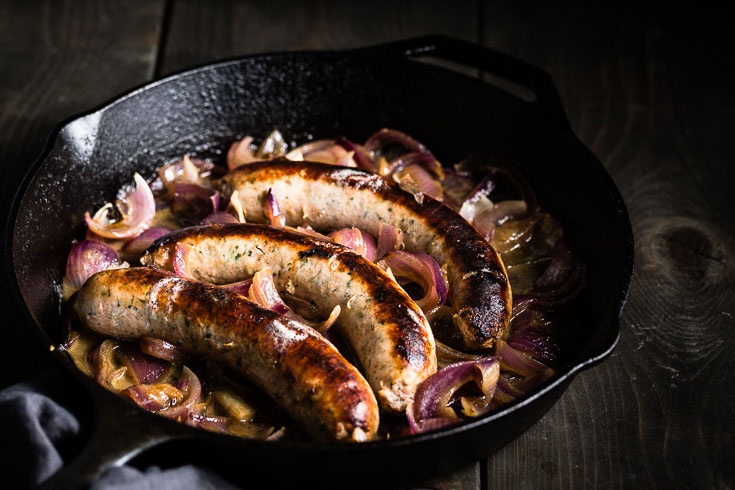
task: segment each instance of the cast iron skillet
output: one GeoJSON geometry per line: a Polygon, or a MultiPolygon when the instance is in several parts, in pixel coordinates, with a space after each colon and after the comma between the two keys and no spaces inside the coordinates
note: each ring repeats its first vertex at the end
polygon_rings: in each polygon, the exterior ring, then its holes
{"type": "Polygon", "coordinates": [[[88,484],[110,465],[120,464],[151,448],[142,459],[159,464],[190,462],[212,465],[236,482],[303,483],[366,485],[418,481],[486,456],[528,428],[551,407],[579,371],[604,358],[613,349],[619,334],[619,318],[633,271],[633,239],[626,209],[614,184],[597,159],[573,136],[550,77],[536,68],[479,45],[445,37],[426,37],[350,51],[330,52],[293,52],[252,56],[198,68],[151,83],[61,127],[44,154],[28,174],[15,199],[6,234],[10,280],[27,315],[29,325],[47,348],[59,342],[60,303],[55,288],[64,274],[65,262],[72,240],[83,235],[83,212],[98,208],[131,181],[134,171],[150,177],[158,166],[186,152],[220,161],[232,140],[246,133],[261,137],[274,128],[302,143],[310,134],[318,138],[345,135],[359,142],[381,127],[401,128],[429,146],[444,163],[471,155],[489,154],[511,162],[527,176],[546,210],[561,220],[567,241],[588,267],[588,286],[580,302],[586,326],[578,332],[578,349],[556,376],[540,390],[502,410],[466,424],[414,437],[353,445],[251,441],[190,428],[146,412],[102,388],[82,374],[58,351],[51,353],[90,392],[96,424],[84,453],[47,483],[48,487],[66,488],[88,484]],[[449,61],[507,79],[534,95],[533,101],[524,100],[479,80],[417,61],[429,58],[449,61]]]}

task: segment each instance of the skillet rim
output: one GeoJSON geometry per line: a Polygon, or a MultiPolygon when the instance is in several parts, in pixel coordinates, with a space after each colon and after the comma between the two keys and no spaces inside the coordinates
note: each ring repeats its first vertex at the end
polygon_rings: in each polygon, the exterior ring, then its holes
{"type": "MultiPolygon", "coordinates": [[[[263,444],[280,446],[290,450],[304,450],[328,453],[335,451],[363,452],[386,447],[398,448],[411,445],[419,445],[464,433],[502,418],[527,406],[557,389],[560,385],[571,382],[578,373],[601,361],[613,351],[620,337],[620,316],[629,292],[634,270],[634,245],[632,227],[624,201],[612,178],[598,159],[576,136],[571,129],[566,129],[533,110],[527,103],[484,81],[444,68],[430,65],[431,69],[444,71],[494,91],[500,96],[513,100],[514,104],[536,115],[542,123],[565,138],[565,143],[572,145],[584,155],[585,164],[590,166],[601,179],[617,213],[618,221],[622,226],[625,267],[621,274],[612,310],[606,316],[608,325],[611,335],[606,335],[603,348],[588,357],[563,366],[552,379],[537,390],[495,412],[459,424],[423,434],[356,444],[341,442],[325,442],[265,441],[209,432],[198,428],[186,426],[192,437],[211,437],[231,439],[241,444],[259,446],[263,444]]],[[[387,51],[393,46],[401,46],[407,41],[441,42],[444,36],[429,36],[344,50],[307,50],[271,52],[232,57],[214,62],[204,63],[172,73],[163,78],[138,85],[89,110],[65,119],[51,132],[43,150],[26,172],[14,195],[5,227],[5,262],[12,290],[25,319],[34,327],[33,331],[47,347],[55,347],[43,328],[35,321],[22,295],[15,272],[13,243],[18,212],[23,198],[39,169],[49,159],[60,140],[61,133],[69,126],[82,120],[100,115],[119,104],[157,86],[214,69],[237,65],[253,59],[264,60],[286,57],[351,57],[365,55],[392,55],[406,62],[416,63],[409,51],[391,54],[387,51]]],[[[72,369],[75,374],[83,374],[56,348],[51,356],[66,369],[72,369]]],[[[87,391],[93,386],[100,390],[106,389],[96,384],[83,383],[87,391]]],[[[156,422],[162,418],[142,410],[156,422]]],[[[120,398],[125,403],[135,407],[134,403],[120,398]]],[[[431,56],[431,52],[420,53],[431,56]]],[[[576,355],[582,355],[583,348],[576,355]]]]}

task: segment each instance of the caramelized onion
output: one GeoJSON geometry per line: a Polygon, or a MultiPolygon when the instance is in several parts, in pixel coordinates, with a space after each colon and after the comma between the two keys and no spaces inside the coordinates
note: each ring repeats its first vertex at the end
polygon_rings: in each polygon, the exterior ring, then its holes
{"type": "Polygon", "coordinates": [[[374,239],[368,234],[356,228],[346,228],[330,233],[328,238],[334,242],[349,247],[361,255],[365,256],[369,260],[374,262],[376,259],[376,249],[374,239]]]}
{"type": "MultiPolygon", "coordinates": [[[[413,194],[416,199],[417,195],[417,190],[421,193],[429,196],[440,201],[443,199],[443,191],[440,182],[433,177],[422,167],[418,165],[410,165],[400,171],[395,173],[393,177],[401,188],[413,194]]],[[[422,202],[423,199],[419,200],[417,197],[417,202],[422,202]]]]}
{"type": "Polygon", "coordinates": [[[531,356],[512,347],[502,340],[498,339],[496,343],[495,355],[500,359],[501,366],[504,370],[513,372],[522,376],[532,376],[544,371],[549,367],[531,356]]]}
{"type": "Polygon", "coordinates": [[[189,255],[192,249],[190,245],[180,242],[175,245],[173,260],[172,260],[174,272],[178,275],[185,278],[194,279],[194,277],[189,266],[189,255]]]}
{"type": "Polygon", "coordinates": [[[266,216],[270,221],[270,225],[274,227],[283,228],[286,222],[286,216],[281,212],[276,199],[271,189],[269,188],[266,198],[264,212],[266,216]]]}
{"type": "Polygon", "coordinates": [[[233,283],[221,285],[220,286],[233,291],[240,295],[245,297],[249,297],[249,290],[253,283],[253,279],[249,278],[244,280],[233,283]]]}
{"type": "Polygon", "coordinates": [[[83,240],[74,244],[67,259],[66,273],[63,281],[71,288],[75,290],[79,289],[86,281],[90,277],[97,272],[113,268],[119,268],[122,264],[118,253],[111,247],[101,242],[90,240],[83,240]]]}
{"type": "Polygon", "coordinates": [[[161,227],[151,227],[136,237],[129,241],[122,247],[121,252],[132,261],[133,257],[137,260],[144,251],[155,241],[169,233],[171,230],[161,227]]]}
{"type": "Polygon", "coordinates": [[[372,154],[373,158],[385,148],[390,145],[399,145],[406,149],[408,153],[422,153],[428,155],[437,162],[431,165],[432,169],[440,179],[444,178],[443,169],[428,148],[407,134],[397,130],[384,128],[369,137],[364,146],[366,150],[372,154]]]}
{"type": "Polygon", "coordinates": [[[201,221],[201,225],[214,224],[220,224],[239,223],[239,221],[236,217],[229,213],[222,211],[218,211],[211,214],[206,217],[201,221]]]}
{"type": "Polygon", "coordinates": [[[411,152],[399,156],[389,162],[389,170],[391,174],[396,174],[411,166],[415,165],[435,175],[433,176],[441,180],[442,180],[446,177],[443,169],[437,160],[433,156],[432,154],[425,152],[411,152]]]}
{"type": "Polygon", "coordinates": [[[438,308],[446,302],[448,288],[446,280],[439,265],[432,257],[425,253],[414,253],[395,250],[388,253],[383,259],[385,263],[391,270],[394,276],[405,278],[422,286],[425,293],[424,297],[416,301],[417,304],[428,318],[431,318],[438,308]]]}
{"type": "Polygon", "coordinates": [[[200,223],[202,219],[219,210],[221,198],[219,192],[213,189],[190,183],[176,183],[173,189],[172,211],[177,218],[179,222],[185,225],[192,225],[200,223]]]}
{"type": "Polygon", "coordinates": [[[118,203],[117,207],[121,215],[121,219],[114,221],[108,216],[113,204],[109,203],[95,213],[94,217],[90,217],[89,211],[85,213],[85,221],[91,231],[98,235],[106,238],[123,239],[128,239],[138,236],[149,227],[153,220],[156,209],[154,197],[150,188],[146,182],[139,174],[135,172],[134,179],[137,188],[127,195],[123,201],[118,203]]]}
{"type": "Polygon", "coordinates": [[[501,225],[507,221],[521,218],[527,215],[528,208],[525,201],[517,200],[500,201],[490,208],[485,209],[474,217],[472,221],[473,226],[479,231],[488,242],[492,240],[496,226],[501,225]]]}
{"type": "Polygon", "coordinates": [[[172,419],[181,421],[185,420],[187,413],[187,409],[198,401],[202,391],[201,383],[196,375],[187,367],[183,365],[182,372],[182,377],[172,385],[185,395],[183,400],[177,400],[168,407],[163,409],[158,413],[172,419]]]}
{"type": "Polygon", "coordinates": [[[234,142],[229,149],[226,157],[229,170],[233,170],[239,166],[261,160],[255,156],[254,149],[252,148],[253,136],[247,136],[242,139],[234,142]]]}
{"type": "Polygon", "coordinates": [[[472,408],[472,415],[476,416],[489,410],[500,372],[500,366],[498,360],[494,357],[487,357],[476,360],[451,364],[425,380],[418,386],[410,412],[413,417],[414,426],[424,421],[439,418],[458,418],[455,409],[450,406],[455,392],[468,383],[473,382],[482,394],[481,401],[474,397],[467,402],[472,408]]]}
{"type": "Polygon", "coordinates": [[[345,150],[354,152],[352,157],[358,167],[366,170],[375,172],[377,169],[376,164],[366,149],[361,145],[354,143],[348,139],[340,136],[335,142],[344,148],[345,150]]]}
{"type": "Polygon", "coordinates": [[[376,254],[376,260],[380,260],[389,252],[393,250],[398,250],[403,248],[403,231],[398,228],[388,225],[384,223],[380,223],[379,228],[379,233],[376,254]]]}
{"type": "Polygon", "coordinates": [[[283,315],[288,318],[297,321],[313,328],[324,335],[336,321],[342,311],[340,305],[335,306],[327,319],[323,322],[314,322],[306,320],[291,310],[282,299],[275,286],[270,268],[265,268],[255,274],[252,280],[253,282],[248,294],[250,300],[264,307],[283,315]]]}
{"type": "Polygon", "coordinates": [[[150,337],[142,337],[139,341],[139,345],[142,352],[159,359],[171,362],[174,362],[182,360],[186,357],[185,353],[178,347],[164,340],[150,337]]]}

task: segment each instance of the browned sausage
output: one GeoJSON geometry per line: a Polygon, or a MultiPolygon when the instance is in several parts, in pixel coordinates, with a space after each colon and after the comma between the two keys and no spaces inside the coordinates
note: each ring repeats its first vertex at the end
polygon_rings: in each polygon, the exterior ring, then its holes
{"type": "Polygon", "coordinates": [[[432,331],[420,308],[397,284],[378,267],[349,248],[292,231],[253,224],[230,224],[189,228],[173,232],[153,244],[142,257],[141,263],[173,271],[173,259],[177,244],[188,245],[188,268],[195,279],[220,284],[240,281],[267,267],[271,268],[277,288],[313,302],[325,317],[337,304],[341,309],[337,327],[352,346],[382,407],[391,411],[404,411],[418,384],[436,371],[436,355],[432,331]]]}
{"type": "Polygon", "coordinates": [[[179,346],[185,350],[223,361],[261,388],[315,438],[321,440],[367,441],[374,437],[379,421],[377,402],[369,386],[360,373],[341,356],[335,347],[312,329],[265,309],[229,290],[200,282],[184,279],[162,270],[141,268],[106,270],[93,275],[77,294],[74,307],[81,321],[89,328],[102,334],[127,339],[147,336],[160,338],[179,346]]]}
{"type": "Polygon", "coordinates": [[[320,231],[354,226],[377,237],[381,222],[402,229],[407,250],[428,253],[440,264],[445,264],[449,283],[449,298],[455,311],[454,322],[468,346],[474,348],[490,347],[503,333],[509,321],[512,303],[511,292],[504,265],[496,252],[469,223],[448,207],[425,195],[421,204],[389,180],[368,171],[317,163],[276,160],[242,165],[223,178],[223,193],[228,196],[237,189],[248,221],[265,222],[263,203],[267,192],[271,187],[289,226],[310,225],[320,231]]]}

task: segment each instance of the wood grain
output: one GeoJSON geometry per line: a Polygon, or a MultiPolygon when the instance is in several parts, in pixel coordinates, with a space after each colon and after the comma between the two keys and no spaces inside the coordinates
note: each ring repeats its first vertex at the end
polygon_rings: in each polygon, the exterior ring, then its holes
{"type": "MultiPolygon", "coordinates": [[[[574,132],[600,159],[613,176],[628,206],[636,239],[637,271],[623,316],[621,341],[610,359],[580,375],[553,408],[535,426],[481,464],[473,464],[455,474],[417,484],[415,488],[457,489],[502,488],[735,488],[735,397],[731,390],[735,368],[735,269],[733,255],[735,236],[735,168],[732,164],[735,63],[732,28],[725,7],[680,7],[662,2],[615,2],[526,3],[482,0],[453,2],[222,1],[205,3],[189,0],[119,2],[34,0],[27,2],[0,2],[0,145],[3,215],[20,178],[41,149],[49,132],[58,123],[152,77],[225,57],[268,51],[307,49],[343,49],[438,32],[482,43],[546,69],[554,79],[574,132]]],[[[28,377],[49,365],[28,331],[9,329],[3,339],[0,387],[28,377]]],[[[17,307],[6,314],[6,325],[23,325],[17,307]]]]}
{"type": "Polygon", "coordinates": [[[732,141],[733,81],[732,59],[722,49],[733,42],[722,10],[680,11],[668,4],[640,6],[631,3],[562,8],[553,5],[519,7],[488,2],[485,8],[485,43],[545,68],[555,80],[574,131],[604,163],[618,185],[630,212],[636,242],[637,270],[623,317],[621,341],[611,359],[580,376],[558,403],[532,430],[488,460],[488,486],[504,488],[732,488],[735,484],[733,465],[735,450],[735,399],[728,391],[735,370],[733,325],[735,298],[733,248],[735,221],[732,193],[735,175],[728,143],[732,141]],[[506,24],[525,26],[520,35],[502,27],[506,24]]]}
{"type": "MultiPolygon", "coordinates": [[[[162,19],[163,1],[122,1],[60,1],[0,2],[0,109],[0,165],[2,169],[2,216],[6,216],[8,207],[22,177],[42,150],[53,129],[62,121],[84,111],[88,111],[120,93],[146,81],[152,76],[162,19]]],[[[36,338],[25,330],[17,328],[25,325],[17,307],[11,307],[4,322],[6,327],[2,350],[0,376],[1,386],[26,378],[49,367],[48,355],[38,351],[36,338]]],[[[4,297],[11,297],[6,282],[2,280],[4,297]]]]}

